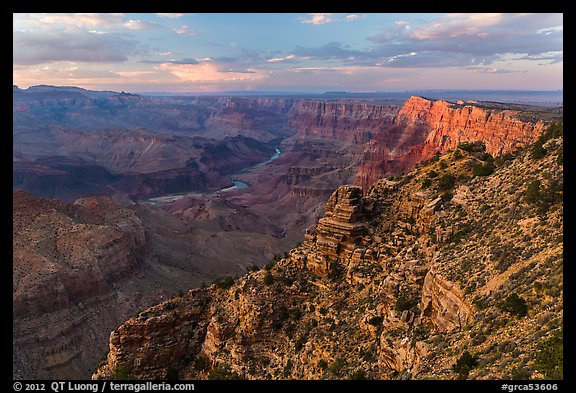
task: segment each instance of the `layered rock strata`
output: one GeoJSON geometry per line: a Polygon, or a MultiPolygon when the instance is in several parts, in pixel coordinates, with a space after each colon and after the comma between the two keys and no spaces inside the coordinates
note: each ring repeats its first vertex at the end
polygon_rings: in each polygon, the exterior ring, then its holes
{"type": "MultiPolygon", "coordinates": [[[[518,110],[502,110],[500,106],[471,102],[458,104],[412,96],[402,105],[347,99],[296,99],[284,97],[151,97],[46,86],[14,91],[14,146],[31,164],[36,158],[56,155],[80,157],[117,175],[126,175],[125,179],[116,184],[117,179],[101,178],[97,194],[111,194],[108,186],[139,198],[194,189],[218,188],[226,181],[221,176],[252,164],[252,159],[270,150],[274,146],[255,146],[256,141],[263,143],[297,138],[307,144],[320,140],[328,140],[340,145],[349,147],[354,157],[351,167],[355,171],[356,183],[367,192],[379,177],[411,169],[416,163],[429,158],[438,151],[444,152],[464,141],[483,140],[490,154],[500,155],[536,139],[544,124],[518,110]],[[240,144],[225,154],[232,160],[219,160],[222,147],[217,142],[240,136],[254,141],[240,144]],[[199,157],[215,149],[217,154],[199,157]],[[249,147],[248,156],[241,154],[249,147]],[[198,169],[188,163],[199,164],[198,169]]],[[[48,169],[42,169],[63,184],[50,195],[60,197],[77,188],[76,196],[94,189],[93,182],[84,182],[71,171],[64,173],[48,173],[48,169]]],[[[37,178],[38,167],[16,167],[14,187],[25,187],[30,191],[40,192],[43,187],[37,178]]]]}
{"type": "Polygon", "coordinates": [[[550,375],[534,358],[535,349],[543,350],[562,330],[562,193],[557,186],[562,177],[561,138],[545,143],[546,157],[534,160],[528,149],[489,176],[475,176],[471,170],[481,158],[469,151],[452,152],[393,181],[381,179],[364,198],[360,187],[342,186],[328,199],[325,216],[309,231],[306,242],[292,250],[284,259],[229,282],[221,282],[158,305],[131,319],[111,334],[108,362],[94,374],[94,379],[113,376],[126,369],[132,378],[165,377],[223,379],[233,378],[252,379],[455,379],[463,377],[453,369],[466,350],[479,360],[466,376],[472,379],[506,379],[520,374],[540,379],[550,375]],[[534,178],[559,193],[544,215],[524,199],[524,192],[534,178]],[[422,186],[432,171],[455,178],[458,202],[440,197],[442,185],[439,179],[422,186]],[[521,316],[502,306],[514,294],[524,299],[529,311],[521,316]]]}
{"type": "Polygon", "coordinates": [[[357,246],[355,242],[361,236],[365,229],[365,225],[362,220],[362,191],[360,187],[342,186],[334,192],[326,204],[324,217],[320,219],[315,228],[306,232],[306,245],[310,248],[317,250],[316,252],[294,257],[297,265],[309,269],[319,275],[327,275],[340,264],[346,264],[357,246]]]}
{"type": "Polygon", "coordinates": [[[13,197],[13,376],[19,379],[82,378],[103,353],[100,341],[105,338],[106,332],[137,309],[139,301],[116,290],[116,285],[137,272],[143,264],[145,252],[145,230],[139,217],[132,211],[120,208],[108,198],[86,198],[74,204],[36,198],[18,190],[13,197]]]}
{"type": "Polygon", "coordinates": [[[309,138],[327,138],[359,144],[365,143],[392,125],[398,108],[392,105],[379,105],[370,103],[338,102],[330,102],[301,100],[294,105],[291,111],[288,126],[296,129],[300,137],[309,138]]]}
{"type": "Polygon", "coordinates": [[[510,152],[535,141],[546,127],[543,121],[524,121],[520,118],[523,113],[517,110],[505,110],[484,108],[476,103],[458,105],[442,100],[431,100],[413,95],[407,100],[394,118],[393,127],[382,129],[380,134],[375,134],[372,144],[365,150],[370,153],[359,168],[356,184],[368,189],[380,177],[387,173],[401,172],[411,168],[417,163],[428,159],[438,152],[442,153],[455,148],[462,142],[481,141],[486,144],[487,152],[495,156],[510,152]],[[395,128],[402,130],[396,137],[390,138],[395,128]]]}
{"type": "Polygon", "coordinates": [[[466,302],[460,288],[456,285],[448,281],[432,271],[429,271],[424,280],[422,290],[421,306],[422,316],[428,319],[439,332],[450,332],[456,330],[462,330],[469,323],[473,320],[474,314],[471,305],[466,302]]]}

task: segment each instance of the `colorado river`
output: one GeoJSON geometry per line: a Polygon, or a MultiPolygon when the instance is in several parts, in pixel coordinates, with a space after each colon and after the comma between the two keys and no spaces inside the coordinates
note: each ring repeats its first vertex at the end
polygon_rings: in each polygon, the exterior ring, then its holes
{"type": "Polygon", "coordinates": [[[275,160],[280,157],[281,153],[281,151],[279,148],[275,148],[275,153],[271,157],[271,158],[263,162],[254,165],[248,168],[246,168],[236,173],[243,173],[248,171],[265,165],[275,160]]]}
{"type": "Polygon", "coordinates": [[[160,205],[178,200],[187,196],[206,195],[210,195],[216,193],[228,192],[248,188],[249,185],[239,180],[233,178],[234,176],[251,171],[256,168],[266,165],[280,157],[282,152],[279,148],[275,148],[275,153],[267,160],[243,169],[233,174],[226,176],[232,180],[233,186],[209,192],[202,192],[198,191],[183,193],[169,194],[144,200],[144,202],[160,205]]]}

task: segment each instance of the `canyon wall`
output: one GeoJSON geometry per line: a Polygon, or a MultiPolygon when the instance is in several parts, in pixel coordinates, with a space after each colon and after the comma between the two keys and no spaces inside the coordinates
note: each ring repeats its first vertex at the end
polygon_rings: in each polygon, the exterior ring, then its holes
{"type": "Polygon", "coordinates": [[[415,96],[409,98],[398,113],[394,121],[394,126],[382,132],[366,150],[366,154],[359,168],[356,184],[368,189],[375,181],[386,173],[394,172],[399,173],[412,168],[419,162],[429,159],[437,152],[442,153],[455,148],[462,142],[481,141],[485,143],[488,153],[494,156],[510,152],[535,141],[544,130],[545,125],[542,121],[530,122],[521,120],[522,111],[486,109],[476,104],[454,104],[440,100],[435,101],[415,96]],[[394,128],[402,132],[395,132],[395,137],[390,138],[394,133],[394,128]]]}
{"type": "Polygon", "coordinates": [[[563,208],[560,196],[543,216],[522,197],[532,178],[562,179],[562,163],[558,160],[563,144],[561,138],[546,143],[546,157],[534,160],[528,148],[487,176],[476,176],[471,168],[482,161],[474,152],[449,153],[393,181],[382,178],[366,196],[358,186],[340,186],[327,201],[324,216],[307,233],[306,240],[274,264],[253,270],[234,280],[222,281],[203,289],[194,290],[137,314],[110,334],[108,359],[92,374],[94,379],[114,377],[121,372],[133,379],[167,378],[200,379],[505,379],[518,375],[518,368],[525,370],[522,379],[547,377],[534,358],[534,348],[543,348],[562,328],[562,238],[563,208]],[[435,176],[428,187],[422,184],[432,170],[442,175],[460,175],[452,186],[459,198],[453,203],[440,197],[441,183],[435,176]],[[524,298],[530,312],[521,316],[501,305],[514,294],[524,298]],[[504,248],[521,252],[521,257],[511,257],[504,266],[495,255],[498,248],[504,248]],[[464,374],[456,368],[466,351],[478,360],[464,374]],[[560,286],[554,295],[545,295],[540,288],[551,280],[560,286]],[[540,231],[531,231],[529,223],[539,221],[540,231]]]}
{"type": "MultiPolygon", "coordinates": [[[[356,184],[368,190],[376,180],[386,174],[403,172],[412,168],[420,161],[428,159],[437,152],[443,152],[456,147],[462,142],[479,140],[485,143],[488,152],[494,156],[503,154],[535,141],[545,127],[543,121],[525,121],[521,119],[522,111],[496,109],[476,103],[463,103],[455,104],[440,100],[432,100],[417,96],[412,96],[401,106],[340,100],[326,101],[301,99],[293,101],[280,101],[282,110],[288,112],[287,126],[295,130],[295,138],[305,139],[322,139],[363,146],[357,158],[357,173],[356,184]]],[[[271,102],[267,101],[258,104],[270,106],[271,102]]]]}
{"type": "Polygon", "coordinates": [[[167,211],[152,205],[105,197],[85,197],[72,203],[34,197],[19,189],[13,195],[13,373],[14,379],[86,379],[105,355],[110,331],[137,312],[184,290],[197,287],[222,275],[244,273],[247,266],[269,260],[292,246],[296,242],[284,240],[284,231],[267,220],[225,200],[198,206],[200,217],[187,209],[182,212],[167,211]],[[211,219],[202,218],[202,210],[206,211],[211,219]]]}
{"type": "Polygon", "coordinates": [[[287,126],[297,129],[297,136],[304,138],[325,138],[354,143],[365,143],[392,125],[398,108],[388,105],[377,105],[369,103],[362,103],[335,101],[328,102],[307,100],[300,100],[293,106],[287,126]]]}
{"type": "Polygon", "coordinates": [[[541,120],[535,123],[523,121],[519,118],[523,112],[511,110],[502,110],[486,109],[476,104],[452,104],[442,100],[432,101],[419,97],[411,97],[399,112],[399,121],[410,127],[422,125],[428,129],[428,134],[422,148],[422,156],[429,156],[437,151],[444,152],[449,149],[455,148],[459,143],[478,140],[484,142],[488,153],[495,155],[500,155],[514,150],[535,141],[544,129],[544,124],[541,120]]]}
{"type": "MultiPolygon", "coordinates": [[[[36,158],[50,156],[75,156],[116,174],[128,174],[135,180],[133,185],[124,185],[131,179],[126,179],[120,184],[134,196],[141,197],[184,190],[188,182],[191,189],[208,188],[226,183],[216,172],[231,172],[204,167],[215,164],[210,151],[226,153],[234,162],[232,166],[237,169],[251,164],[241,149],[256,160],[286,140],[300,140],[305,145],[319,139],[350,148],[354,156],[355,183],[367,191],[382,175],[403,172],[440,151],[444,152],[465,141],[480,140],[485,142],[488,152],[493,155],[506,153],[535,140],[543,129],[543,123],[523,117],[520,110],[506,110],[488,103],[452,103],[412,96],[401,106],[361,100],[275,97],[147,97],[123,93],[89,91],[81,89],[41,86],[24,90],[14,88],[14,151],[22,157],[19,161],[37,164],[36,158]],[[173,183],[176,178],[180,185],[174,188],[161,185],[161,171],[166,171],[166,183],[173,183]],[[230,139],[243,136],[237,147],[224,152],[223,147],[231,148],[230,139]],[[193,171],[187,163],[194,161],[200,165],[199,171],[193,171]],[[148,180],[151,172],[160,172],[148,180]]],[[[38,182],[30,167],[17,171],[17,178],[24,181],[14,185],[22,187],[38,182]]],[[[76,187],[88,189],[79,179],[57,178],[63,189],[76,187]]],[[[226,162],[219,160],[218,165],[225,166],[226,162]]],[[[104,186],[98,192],[106,192],[104,186]]]]}

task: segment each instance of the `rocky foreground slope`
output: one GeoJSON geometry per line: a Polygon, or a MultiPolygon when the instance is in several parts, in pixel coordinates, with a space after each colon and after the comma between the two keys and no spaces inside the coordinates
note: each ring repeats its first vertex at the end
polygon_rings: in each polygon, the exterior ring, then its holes
{"type": "Polygon", "coordinates": [[[482,143],[463,142],[440,157],[436,156],[405,175],[377,181],[364,198],[361,187],[343,185],[328,199],[325,216],[307,232],[306,241],[281,259],[235,280],[222,280],[207,288],[195,289],[139,313],[110,334],[110,351],[92,378],[293,379],[497,379],[562,378],[563,264],[563,141],[560,127],[552,126],[533,146],[493,159],[482,143]]]}

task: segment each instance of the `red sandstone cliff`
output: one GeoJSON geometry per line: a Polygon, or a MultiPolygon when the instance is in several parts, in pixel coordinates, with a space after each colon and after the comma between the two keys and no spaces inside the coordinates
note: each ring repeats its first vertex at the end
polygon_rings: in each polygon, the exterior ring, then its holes
{"type": "Polygon", "coordinates": [[[287,125],[295,130],[297,136],[304,139],[326,139],[363,147],[363,151],[358,158],[358,171],[355,183],[367,190],[379,178],[386,174],[401,172],[412,168],[416,163],[429,158],[438,151],[443,152],[456,147],[460,142],[479,140],[484,142],[490,154],[497,155],[512,151],[519,147],[533,142],[543,130],[544,126],[542,122],[528,122],[520,119],[521,112],[513,110],[490,109],[480,104],[455,104],[441,100],[432,100],[412,95],[401,108],[391,105],[356,102],[298,100],[293,103],[287,125]]]}
{"type": "Polygon", "coordinates": [[[432,101],[419,97],[411,97],[401,110],[398,117],[399,121],[406,121],[408,126],[422,125],[429,129],[423,151],[429,154],[439,150],[443,152],[456,147],[460,142],[479,140],[484,142],[489,153],[493,155],[500,155],[535,141],[544,129],[544,124],[540,121],[536,123],[524,122],[518,117],[521,112],[512,110],[498,110],[486,109],[473,105],[456,106],[445,101],[432,101]]]}
{"type": "Polygon", "coordinates": [[[445,152],[458,146],[461,142],[472,141],[483,141],[489,154],[498,155],[509,152],[535,141],[545,128],[542,120],[535,123],[522,121],[519,117],[520,111],[487,109],[474,105],[457,105],[441,100],[434,101],[414,96],[407,100],[395,119],[393,126],[382,130],[366,148],[363,163],[359,168],[356,184],[368,189],[379,178],[388,172],[399,172],[412,168],[416,163],[428,159],[438,151],[445,152]],[[389,148],[393,143],[396,148],[389,148]]]}

